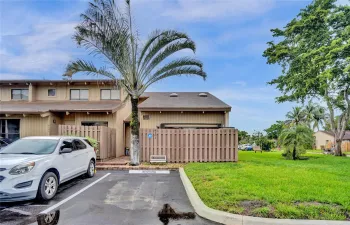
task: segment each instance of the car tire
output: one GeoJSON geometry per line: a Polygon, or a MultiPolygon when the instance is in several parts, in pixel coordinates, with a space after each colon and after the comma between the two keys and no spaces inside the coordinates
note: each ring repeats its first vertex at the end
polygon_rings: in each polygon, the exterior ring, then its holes
{"type": "Polygon", "coordinates": [[[43,176],[39,184],[37,195],[37,199],[42,201],[46,201],[52,199],[55,195],[57,191],[58,187],[58,180],[56,174],[52,172],[46,172],[43,176]]]}
{"type": "Polygon", "coordinates": [[[90,178],[94,177],[95,173],[95,164],[94,160],[90,160],[88,168],[86,174],[87,177],[90,178]]]}

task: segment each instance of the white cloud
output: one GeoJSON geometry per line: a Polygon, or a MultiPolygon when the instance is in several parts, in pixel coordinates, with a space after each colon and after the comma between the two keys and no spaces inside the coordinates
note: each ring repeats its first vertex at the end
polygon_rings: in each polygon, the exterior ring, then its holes
{"type": "Polygon", "coordinates": [[[339,5],[350,5],[350,1],[348,0],[338,0],[336,3],[339,5]]]}
{"type": "Polygon", "coordinates": [[[247,82],[243,81],[236,81],[231,83],[235,85],[243,86],[243,87],[247,85],[247,82]]]}
{"type": "Polygon", "coordinates": [[[28,77],[24,75],[19,74],[5,73],[0,73],[0,80],[21,80],[28,79],[28,77]]]}
{"type": "Polygon", "coordinates": [[[41,50],[56,49],[60,47],[59,45],[60,41],[65,40],[70,37],[74,34],[74,27],[78,24],[74,22],[68,23],[61,23],[56,22],[52,23],[47,23],[36,25],[33,30],[33,34],[31,35],[21,36],[20,41],[25,51],[30,52],[36,52],[41,50]]]}
{"type": "Polygon", "coordinates": [[[274,2],[270,0],[208,0],[179,0],[171,6],[162,14],[165,16],[169,16],[178,20],[183,21],[191,21],[221,19],[229,17],[238,18],[248,18],[255,15],[261,14],[272,8],[274,2]]]}
{"type": "Polygon", "coordinates": [[[232,101],[242,101],[260,103],[267,103],[265,102],[273,103],[275,98],[278,94],[278,92],[272,87],[257,87],[253,88],[247,87],[239,87],[237,88],[234,87],[230,88],[225,88],[213,90],[210,92],[212,93],[219,98],[223,100],[232,101]]]}
{"type": "Polygon", "coordinates": [[[58,21],[54,22],[45,22],[34,25],[29,34],[24,35],[22,34],[6,36],[2,39],[2,46],[4,46],[0,51],[1,65],[1,69],[15,73],[20,72],[34,73],[47,72],[53,73],[52,71],[59,69],[62,71],[63,66],[72,59],[73,50],[75,49],[74,43],[70,40],[74,32],[74,26],[77,24],[73,22],[67,23],[60,22],[58,21]],[[5,50],[5,46],[9,46],[5,50]],[[14,42],[16,46],[13,46],[14,42]]]}

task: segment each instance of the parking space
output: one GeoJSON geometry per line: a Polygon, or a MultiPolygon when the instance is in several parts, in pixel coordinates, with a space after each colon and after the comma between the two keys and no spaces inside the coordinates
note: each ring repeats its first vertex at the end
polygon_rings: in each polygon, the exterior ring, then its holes
{"type": "Polygon", "coordinates": [[[95,177],[91,179],[78,178],[61,186],[57,195],[54,200],[44,203],[40,203],[33,201],[8,204],[2,204],[0,210],[0,224],[12,225],[37,224],[62,224],[67,225],[92,224],[96,225],[101,224],[105,225],[114,224],[140,224],[144,225],[169,224],[215,224],[197,217],[194,219],[181,219],[175,220],[163,218],[161,223],[157,213],[167,204],[179,215],[187,215],[182,213],[194,212],[188,199],[177,171],[169,174],[131,174],[127,171],[102,171],[97,173],[95,177]],[[47,213],[42,216],[37,216],[42,213],[47,213]]]}

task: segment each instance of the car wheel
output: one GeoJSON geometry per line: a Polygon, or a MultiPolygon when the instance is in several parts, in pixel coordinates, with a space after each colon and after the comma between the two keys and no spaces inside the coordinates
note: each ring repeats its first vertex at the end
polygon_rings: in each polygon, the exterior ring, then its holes
{"type": "Polygon", "coordinates": [[[86,175],[88,176],[86,177],[92,178],[95,174],[95,162],[92,160],[90,160],[86,175]]]}
{"type": "Polygon", "coordinates": [[[44,174],[40,182],[37,195],[37,199],[42,200],[48,200],[52,199],[55,195],[57,191],[58,187],[58,180],[56,175],[52,172],[48,172],[44,174]]]}

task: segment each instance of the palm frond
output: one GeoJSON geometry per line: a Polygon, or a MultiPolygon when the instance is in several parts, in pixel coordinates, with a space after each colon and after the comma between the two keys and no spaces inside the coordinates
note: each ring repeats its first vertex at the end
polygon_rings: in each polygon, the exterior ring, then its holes
{"type": "Polygon", "coordinates": [[[192,43],[192,45],[188,47],[194,51],[195,51],[195,46],[194,42],[190,39],[188,35],[184,33],[175,31],[173,30],[168,30],[164,31],[157,31],[152,34],[149,38],[141,52],[141,54],[138,61],[138,70],[140,74],[142,74],[146,67],[157,54],[163,49],[175,42],[178,44],[186,42],[188,43],[192,43]]]}
{"type": "Polygon", "coordinates": [[[104,67],[98,68],[96,68],[93,64],[93,63],[82,60],[77,60],[77,61],[69,63],[66,68],[66,70],[64,74],[64,76],[71,77],[75,74],[81,72],[85,73],[88,75],[101,75],[111,79],[115,79],[115,76],[104,67]]]}

